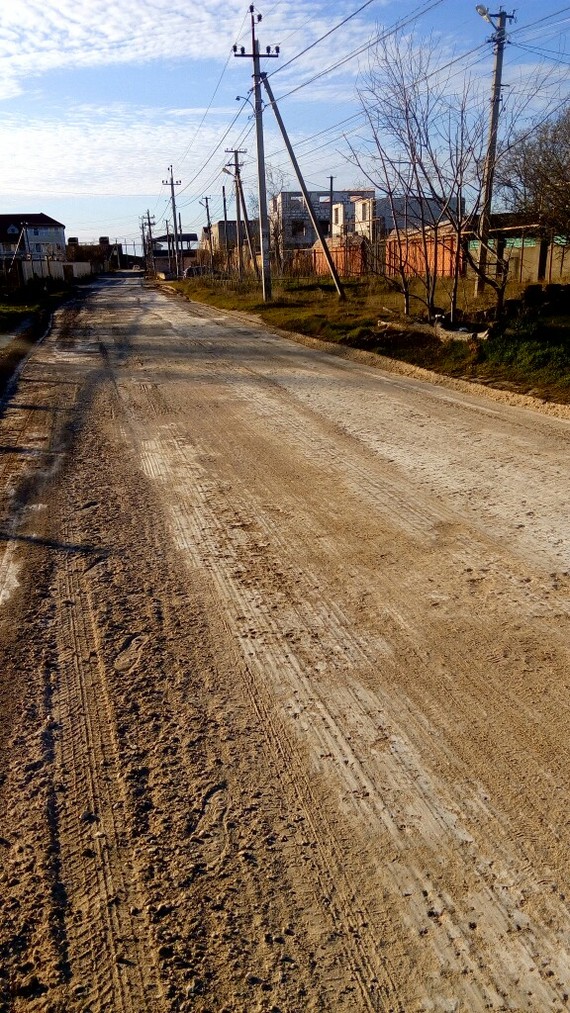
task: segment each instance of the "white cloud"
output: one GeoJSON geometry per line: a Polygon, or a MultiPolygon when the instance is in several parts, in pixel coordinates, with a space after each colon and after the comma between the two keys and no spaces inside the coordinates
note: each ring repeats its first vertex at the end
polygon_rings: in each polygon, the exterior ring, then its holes
{"type": "MultiPolygon", "coordinates": [[[[116,64],[140,64],[160,60],[226,59],[234,41],[250,48],[249,15],[243,0],[206,0],[200,5],[184,0],[169,0],[165,4],[152,0],[123,0],[113,3],[108,0],[11,0],[4,0],[0,17],[0,53],[7,96],[15,94],[18,84],[54,69],[105,66],[116,64]]],[[[262,51],[266,44],[283,46],[281,63],[324,34],[346,14],[342,2],[322,3],[316,1],[274,6],[258,30],[262,51]]],[[[366,42],[372,30],[372,22],[365,23],[364,16],[345,26],[327,42],[316,47],[294,65],[296,78],[333,62],[342,36],[342,53],[366,42]]],[[[388,0],[377,0],[383,6],[388,0]]]]}
{"type": "MultiPolygon", "coordinates": [[[[8,115],[0,117],[0,145],[11,152],[10,164],[0,163],[0,192],[6,195],[22,192],[35,193],[72,193],[89,195],[100,193],[121,195],[160,192],[161,180],[174,152],[193,137],[201,117],[201,110],[136,108],[117,103],[112,107],[77,106],[61,119],[41,117],[25,119],[8,115]]],[[[199,165],[219,139],[219,118],[215,118],[202,126],[194,157],[199,165]]],[[[224,122],[229,118],[229,110],[219,110],[224,122]]]]}
{"type": "Polygon", "coordinates": [[[242,8],[241,0],[209,0],[204,6],[191,5],[185,0],[174,0],[161,4],[146,0],[122,0],[118,4],[105,0],[22,0],[12,0],[3,4],[0,19],[0,54],[4,76],[15,80],[43,73],[54,68],[75,68],[83,66],[100,66],[119,63],[138,63],[160,59],[200,58],[226,55],[233,40],[220,32],[220,23],[226,23],[231,34],[231,25],[238,22],[237,12],[242,8]]]}

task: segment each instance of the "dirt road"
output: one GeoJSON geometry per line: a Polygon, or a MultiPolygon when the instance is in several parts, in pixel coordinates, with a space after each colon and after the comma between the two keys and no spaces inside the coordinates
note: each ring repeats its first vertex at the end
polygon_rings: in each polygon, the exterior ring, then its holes
{"type": "Polygon", "coordinates": [[[0,554],[1,685],[0,766],[0,1010],[16,1013],[303,1013],[307,1011],[565,1011],[570,1003],[570,645],[568,617],[570,578],[570,417],[559,418],[392,373],[304,347],[236,317],[169,297],[125,276],[93,288],[86,301],[61,313],[51,334],[26,363],[0,417],[3,496],[0,554]]]}

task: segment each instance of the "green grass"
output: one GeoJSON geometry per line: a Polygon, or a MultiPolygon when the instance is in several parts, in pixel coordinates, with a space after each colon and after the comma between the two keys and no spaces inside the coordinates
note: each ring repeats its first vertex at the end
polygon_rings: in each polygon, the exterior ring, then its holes
{"type": "MultiPolygon", "coordinates": [[[[259,285],[251,281],[240,283],[235,280],[211,280],[203,277],[175,283],[175,287],[189,298],[221,308],[255,313],[271,326],[370,351],[448,375],[533,394],[546,399],[570,403],[570,315],[552,312],[550,316],[527,315],[485,341],[450,339],[443,341],[421,320],[425,314],[418,292],[412,301],[413,319],[404,317],[402,295],[380,279],[360,279],[345,281],[346,301],[339,300],[333,283],[327,279],[274,281],[272,302],[263,304],[259,285]],[[387,328],[377,326],[380,320],[394,324],[387,328]]],[[[475,301],[472,281],[462,281],[459,294],[459,307],[467,315],[492,305],[493,295],[489,290],[484,300],[475,301]]],[[[437,294],[437,302],[444,310],[449,304],[449,288],[442,282],[437,294]]],[[[521,294],[518,286],[511,286],[506,295],[512,299],[521,294]]],[[[475,323],[473,330],[482,330],[485,325],[475,323]]]]}
{"type": "Polygon", "coordinates": [[[9,296],[5,296],[0,301],[0,334],[12,334],[16,335],[0,351],[0,397],[4,394],[18,365],[45,331],[49,320],[50,313],[69,297],[70,287],[53,283],[47,291],[43,286],[28,285],[24,290],[9,296]]]}
{"type": "Polygon", "coordinates": [[[490,338],[484,347],[480,367],[482,376],[490,376],[497,373],[511,382],[539,392],[544,398],[570,403],[570,316],[563,312],[553,315],[548,313],[528,315],[490,338]]]}
{"type": "Polygon", "coordinates": [[[45,281],[31,283],[21,290],[9,295],[5,294],[0,297],[0,333],[9,333],[17,330],[22,323],[27,320],[33,321],[43,314],[50,312],[69,296],[71,288],[63,283],[52,282],[46,289],[45,281]]]}
{"type": "Polygon", "coordinates": [[[39,304],[29,304],[18,301],[18,303],[0,302],[0,333],[7,333],[15,331],[26,319],[32,316],[39,311],[39,304]]]}

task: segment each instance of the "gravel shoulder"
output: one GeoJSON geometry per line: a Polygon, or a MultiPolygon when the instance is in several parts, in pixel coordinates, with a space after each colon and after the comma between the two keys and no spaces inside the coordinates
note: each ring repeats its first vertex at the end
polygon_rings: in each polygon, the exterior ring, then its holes
{"type": "Polygon", "coordinates": [[[363,352],[331,356],[315,342],[295,343],[243,318],[180,301],[122,278],[95,288],[28,358],[0,418],[4,491],[0,552],[0,807],[0,1010],[62,1013],[384,1011],[566,1010],[569,999],[569,735],[570,419],[519,397],[377,368],[363,352]]]}

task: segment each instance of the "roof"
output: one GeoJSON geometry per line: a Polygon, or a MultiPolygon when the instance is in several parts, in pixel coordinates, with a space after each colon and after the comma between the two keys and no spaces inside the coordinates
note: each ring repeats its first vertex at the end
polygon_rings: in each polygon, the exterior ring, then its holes
{"type": "MultiPolygon", "coordinates": [[[[196,233],[179,232],[178,237],[179,241],[184,242],[198,242],[198,237],[196,233]]],[[[172,239],[174,234],[171,231],[169,235],[165,234],[160,236],[153,236],[153,242],[167,242],[169,238],[172,239]]]]}
{"type": "Polygon", "coordinates": [[[12,214],[0,214],[0,242],[12,244],[18,239],[24,224],[33,229],[38,227],[49,228],[60,228],[64,230],[65,226],[54,219],[42,213],[16,213],[12,214]],[[17,234],[13,231],[17,229],[17,234]]]}
{"type": "Polygon", "coordinates": [[[4,231],[12,225],[20,227],[24,224],[34,227],[42,226],[49,227],[53,226],[65,228],[63,224],[43,213],[14,212],[9,214],[0,214],[0,231],[4,231]]]}

